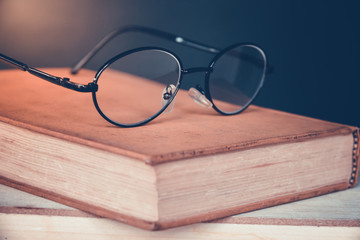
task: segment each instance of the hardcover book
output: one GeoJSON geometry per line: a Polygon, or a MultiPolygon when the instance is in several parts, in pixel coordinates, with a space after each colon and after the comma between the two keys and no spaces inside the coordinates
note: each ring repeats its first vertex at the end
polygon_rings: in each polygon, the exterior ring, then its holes
{"type": "MultiPolygon", "coordinates": [[[[69,91],[18,70],[2,70],[0,76],[0,183],[74,207],[90,213],[149,230],[157,230],[210,220],[341,190],[355,186],[358,174],[359,148],[359,132],[357,128],[296,115],[255,106],[236,116],[223,116],[194,104],[185,91],[179,90],[173,112],[164,114],[148,124],[137,128],[121,128],[110,125],[98,115],[92,103],[91,94],[69,91]]],[[[96,74],[89,70],[82,70],[79,74],[71,77],[76,82],[88,82],[96,74]]],[[[45,69],[57,75],[70,75],[69,69],[45,69]]],[[[122,74],[114,73],[112,82],[122,74]]]]}

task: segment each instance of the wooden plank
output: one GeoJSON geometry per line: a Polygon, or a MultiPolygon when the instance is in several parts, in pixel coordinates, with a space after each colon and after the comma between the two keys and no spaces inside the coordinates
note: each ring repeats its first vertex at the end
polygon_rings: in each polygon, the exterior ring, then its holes
{"type": "Polygon", "coordinates": [[[41,216],[41,218],[34,215],[4,214],[0,214],[0,239],[22,239],[50,239],[54,240],[61,239],[73,240],[84,239],[100,239],[104,240],[111,239],[127,239],[138,240],[151,239],[174,240],[187,239],[198,240],[202,239],[211,240],[257,240],[261,239],[284,240],[292,239],[297,240],[303,239],[312,240],[326,239],[327,240],[356,240],[360,239],[360,229],[352,227],[333,227],[268,225],[230,224],[207,223],[207,224],[200,223],[162,231],[148,231],[136,228],[113,221],[107,219],[82,217],[78,218],[63,216],[41,216]]]}

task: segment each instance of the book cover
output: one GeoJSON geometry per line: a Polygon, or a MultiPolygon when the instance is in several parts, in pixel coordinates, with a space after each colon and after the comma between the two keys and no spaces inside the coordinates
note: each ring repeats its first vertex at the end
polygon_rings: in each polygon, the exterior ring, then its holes
{"type": "MultiPolygon", "coordinates": [[[[204,221],[311,197],[352,187],[357,183],[359,148],[358,143],[359,133],[357,128],[253,106],[237,116],[222,116],[211,110],[198,107],[182,90],[178,93],[174,110],[169,114],[163,114],[152,122],[139,128],[119,128],[111,125],[100,117],[93,106],[90,94],[70,91],[16,70],[5,70],[0,73],[1,92],[0,97],[0,182],[7,185],[98,215],[150,230],[162,229],[204,221]]],[[[94,76],[94,72],[84,69],[80,74],[70,77],[76,82],[88,83],[94,76]]],[[[46,69],[47,72],[65,76],[70,75],[68,69],[46,69]]]]}

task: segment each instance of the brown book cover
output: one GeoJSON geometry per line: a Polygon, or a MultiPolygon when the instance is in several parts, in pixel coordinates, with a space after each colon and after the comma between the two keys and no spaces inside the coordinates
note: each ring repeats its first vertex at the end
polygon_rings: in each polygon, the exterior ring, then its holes
{"type": "MultiPolygon", "coordinates": [[[[211,110],[199,107],[183,92],[178,93],[174,110],[169,114],[164,114],[150,123],[138,128],[121,128],[113,126],[102,119],[95,110],[91,98],[91,94],[74,92],[49,83],[18,70],[2,70],[0,74],[1,91],[0,96],[0,183],[20,189],[94,214],[113,219],[142,228],[154,230],[200,222],[341,190],[355,186],[358,174],[359,149],[358,144],[359,133],[357,128],[253,106],[237,116],[222,116],[211,110]]],[[[74,82],[88,83],[94,76],[94,71],[84,70],[71,78],[74,82]]],[[[46,69],[55,75],[69,76],[69,69],[46,69]]]]}

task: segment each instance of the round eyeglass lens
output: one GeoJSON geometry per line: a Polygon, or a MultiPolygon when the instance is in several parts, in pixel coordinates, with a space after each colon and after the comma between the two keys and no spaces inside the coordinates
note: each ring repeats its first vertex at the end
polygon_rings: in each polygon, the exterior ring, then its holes
{"type": "Polygon", "coordinates": [[[145,49],[147,50],[131,51],[111,59],[104,69],[97,78],[98,87],[98,91],[93,95],[95,104],[100,114],[107,120],[118,125],[128,126],[140,124],[149,121],[155,117],[168,106],[176,94],[179,83],[181,69],[180,64],[176,57],[166,51],[155,49],[145,49]]]}
{"type": "Polygon", "coordinates": [[[262,50],[256,46],[250,45],[238,45],[221,54],[215,58],[211,65],[213,71],[209,74],[208,91],[212,100],[216,110],[224,114],[235,114],[245,109],[255,97],[262,85],[264,80],[266,68],[266,59],[262,50]]]}

